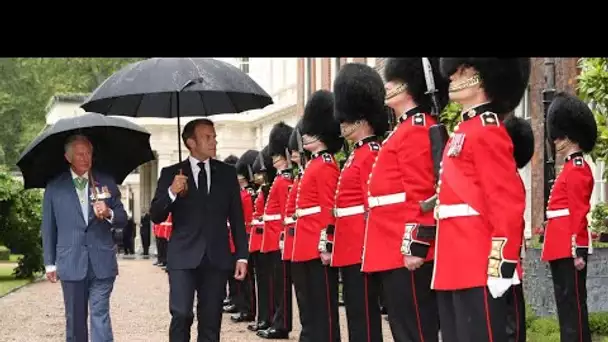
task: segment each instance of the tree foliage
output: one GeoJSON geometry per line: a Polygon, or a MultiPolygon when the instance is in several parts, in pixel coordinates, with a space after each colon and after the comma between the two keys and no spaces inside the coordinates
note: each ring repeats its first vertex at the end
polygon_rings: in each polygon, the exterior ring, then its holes
{"type": "Polygon", "coordinates": [[[23,258],[21,258],[15,271],[16,278],[31,278],[38,272],[44,269],[42,257],[42,251],[40,230],[42,207],[42,195],[41,191],[36,189],[24,191],[21,183],[13,178],[9,172],[5,169],[0,171],[0,245],[5,245],[13,251],[19,254],[23,254],[23,258]]]}
{"type": "MultiPolygon", "coordinates": [[[[579,61],[579,66],[581,70],[578,80],[578,96],[589,104],[592,109],[595,116],[598,128],[598,137],[596,146],[590,155],[594,161],[600,160],[606,162],[608,155],[608,127],[607,123],[608,117],[608,58],[581,58],[579,61]]],[[[602,176],[606,179],[606,173],[602,176]]]]}
{"type": "Polygon", "coordinates": [[[46,105],[53,95],[60,93],[90,93],[111,74],[127,64],[142,58],[0,58],[0,132],[0,164],[5,164],[14,169],[17,160],[22,150],[41,130],[45,124],[46,105]]]}

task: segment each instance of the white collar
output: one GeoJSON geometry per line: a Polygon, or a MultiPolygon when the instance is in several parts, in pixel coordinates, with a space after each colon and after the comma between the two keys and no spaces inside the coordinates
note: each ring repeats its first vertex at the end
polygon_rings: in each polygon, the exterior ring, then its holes
{"type": "MultiPolygon", "coordinates": [[[[194,168],[199,168],[199,165],[198,165],[201,161],[194,157],[190,155],[189,155],[188,159],[190,163],[191,167],[191,168],[196,169],[194,168]]],[[[203,162],[206,164],[208,164],[210,159],[209,158],[205,160],[201,162],[203,162]]]]}
{"type": "Polygon", "coordinates": [[[88,182],[88,172],[85,173],[81,176],[77,175],[72,168],[70,168],[70,172],[72,177],[72,179],[76,179],[77,178],[82,177],[86,179],[88,182]]]}

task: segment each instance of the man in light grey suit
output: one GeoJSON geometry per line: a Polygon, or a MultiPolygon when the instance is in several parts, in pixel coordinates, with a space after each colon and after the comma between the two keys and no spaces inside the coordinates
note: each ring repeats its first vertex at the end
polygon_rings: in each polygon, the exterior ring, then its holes
{"type": "Polygon", "coordinates": [[[111,230],[112,226],[123,227],[127,224],[127,215],[120,200],[121,196],[115,181],[109,176],[97,171],[91,171],[93,146],[85,136],[76,135],[68,139],[65,148],[65,157],[70,165],[70,170],[62,173],[48,183],[44,194],[42,228],[44,258],[47,279],[54,283],[59,279],[63,290],[66,322],[66,341],[79,342],[88,342],[87,316],[90,301],[91,342],[102,342],[114,341],[109,310],[110,298],[118,268],[111,230]],[[91,195],[95,191],[98,195],[98,200],[94,201],[91,195]]]}

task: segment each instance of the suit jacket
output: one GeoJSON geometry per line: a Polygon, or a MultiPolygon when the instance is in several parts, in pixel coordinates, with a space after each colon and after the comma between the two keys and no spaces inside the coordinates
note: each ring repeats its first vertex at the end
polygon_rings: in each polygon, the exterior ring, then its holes
{"type": "Polygon", "coordinates": [[[88,224],[83,216],[82,211],[70,171],[62,173],[48,183],[44,193],[42,223],[43,256],[45,265],[55,265],[58,277],[65,281],[81,281],[87,276],[89,261],[96,277],[102,279],[116,276],[118,272],[117,260],[111,230],[112,226],[123,227],[127,224],[127,215],[122,204],[120,192],[113,178],[93,169],[92,173],[95,180],[95,186],[99,188],[106,186],[111,194],[111,198],[105,200],[108,207],[113,210],[114,215],[112,224],[106,220],[101,220],[95,217],[91,206],[90,189],[88,191],[89,211],[88,224]]]}
{"type": "Polygon", "coordinates": [[[200,265],[202,258],[206,255],[211,265],[219,269],[230,270],[234,267],[234,258],[239,259],[248,259],[247,241],[244,223],[244,219],[236,170],[233,166],[214,159],[210,160],[211,179],[210,191],[206,197],[199,193],[192,175],[191,163],[187,160],[162,169],[150,210],[151,220],[155,223],[160,223],[166,220],[167,216],[172,213],[173,232],[168,245],[167,258],[167,269],[194,269],[200,265]],[[174,202],[170,199],[168,190],[180,169],[188,178],[188,191],[185,197],[177,196],[174,202]],[[235,245],[235,253],[233,258],[230,249],[228,231],[226,225],[227,219],[230,224],[230,229],[235,245]]]}

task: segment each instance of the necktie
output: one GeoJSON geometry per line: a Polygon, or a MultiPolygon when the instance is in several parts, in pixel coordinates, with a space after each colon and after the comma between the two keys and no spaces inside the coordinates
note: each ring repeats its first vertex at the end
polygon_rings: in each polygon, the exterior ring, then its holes
{"type": "Polygon", "coordinates": [[[87,182],[87,179],[82,177],[75,177],[74,180],[75,187],[79,190],[84,190],[86,186],[87,182]]]}
{"type": "Polygon", "coordinates": [[[202,194],[206,196],[208,191],[207,175],[204,162],[199,162],[198,165],[200,169],[199,173],[198,174],[198,191],[202,194]]]}

